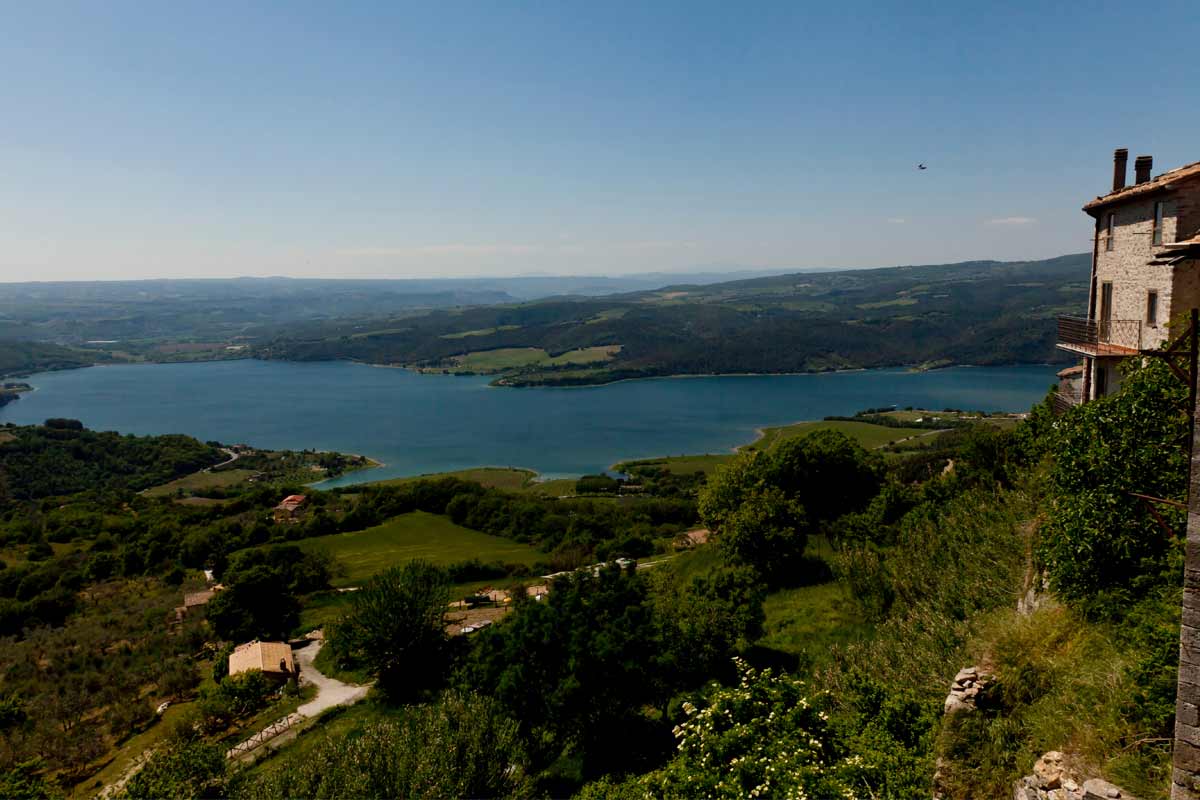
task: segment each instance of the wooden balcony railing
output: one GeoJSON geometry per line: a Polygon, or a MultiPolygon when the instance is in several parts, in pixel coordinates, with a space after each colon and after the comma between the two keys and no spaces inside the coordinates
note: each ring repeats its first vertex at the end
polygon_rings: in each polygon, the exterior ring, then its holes
{"type": "Polygon", "coordinates": [[[1077,386],[1073,388],[1068,388],[1060,385],[1056,390],[1052,398],[1052,407],[1055,414],[1062,414],[1083,402],[1082,387],[1077,386]]]}
{"type": "Polygon", "coordinates": [[[1142,349],[1142,320],[1093,320],[1081,317],[1059,316],[1057,345],[1063,349],[1091,356],[1115,356],[1134,355],[1142,349]]]}

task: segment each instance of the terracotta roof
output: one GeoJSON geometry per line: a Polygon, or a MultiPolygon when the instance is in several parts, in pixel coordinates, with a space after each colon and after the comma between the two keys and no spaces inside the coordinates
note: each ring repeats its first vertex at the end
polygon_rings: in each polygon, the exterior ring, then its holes
{"type": "Polygon", "coordinates": [[[1059,378],[1070,377],[1077,375],[1081,375],[1083,373],[1084,369],[1082,365],[1075,365],[1077,366],[1068,367],[1056,373],[1059,378]]]}
{"type": "Polygon", "coordinates": [[[279,510],[294,510],[305,503],[307,499],[305,495],[296,494],[298,495],[291,495],[283,499],[276,508],[279,510]]]}
{"type": "Polygon", "coordinates": [[[260,670],[265,673],[280,673],[281,660],[286,666],[286,671],[293,672],[295,668],[291,647],[284,642],[265,642],[253,641],[238,646],[229,657],[229,675],[231,676],[252,670],[260,670]]]}
{"type": "Polygon", "coordinates": [[[1085,212],[1090,212],[1114,203],[1136,198],[1154,192],[1168,189],[1173,187],[1174,182],[1200,177],[1200,162],[1196,162],[1161,174],[1144,183],[1131,185],[1117,191],[1096,198],[1083,206],[1085,212]]]}

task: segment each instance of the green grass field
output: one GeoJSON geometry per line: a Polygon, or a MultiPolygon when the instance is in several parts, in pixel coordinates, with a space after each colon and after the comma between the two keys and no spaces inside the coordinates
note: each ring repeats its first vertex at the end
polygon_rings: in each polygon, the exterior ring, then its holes
{"type": "MultiPolygon", "coordinates": [[[[790,425],[763,429],[760,436],[755,442],[740,447],[738,451],[767,451],[777,446],[782,442],[802,436],[818,430],[833,430],[841,432],[867,449],[876,449],[900,439],[931,432],[927,430],[912,428],[894,428],[862,422],[829,420],[825,421],[802,422],[790,425]]],[[[707,475],[712,473],[716,467],[733,459],[734,454],[707,454],[662,457],[625,462],[615,465],[618,470],[641,466],[654,466],[664,468],[673,474],[686,475],[702,472],[707,475]]]]}
{"type": "Polygon", "coordinates": [[[624,462],[614,465],[614,469],[620,471],[635,467],[643,467],[652,466],[662,468],[675,475],[691,475],[697,472],[702,472],[706,475],[711,474],[716,467],[731,460],[735,456],[731,454],[721,455],[713,454],[695,455],[672,456],[624,462]]]}
{"type": "Polygon", "coordinates": [[[621,349],[619,345],[583,348],[569,351],[552,357],[545,350],[538,348],[505,348],[467,353],[454,359],[454,366],[449,369],[453,372],[466,371],[481,373],[496,373],[537,366],[562,366],[592,364],[608,361],[621,349]]]}
{"type": "Polygon", "coordinates": [[[173,494],[178,490],[182,490],[186,493],[193,491],[229,487],[243,483],[246,479],[255,474],[253,470],[233,469],[214,472],[197,472],[180,478],[165,484],[148,489],[143,493],[148,496],[168,496],[173,494]]]}
{"type": "Polygon", "coordinates": [[[498,332],[517,330],[522,326],[516,325],[501,325],[501,326],[444,334],[439,337],[443,339],[459,339],[471,337],[491,335],[498,332]]]}
{"type": "Polygon", "coordinates": [[[614,357],[621,349],[621,345],[609,345],[607,346],[598,346],[573,350],[547,359],[546,364],[554,366],[597,363],[607,361],[614,357]]]}
{"type": "Polygon", "coordinates": [[[418,511],[397,517],[383,524],[366,530],[301,540],[297,544],[305,550],[326,552],[334,557],[344,573],[334,578],[333,585],[339,587],[358,585],[371,576],[389,568],[418,558],[441,566],[475,557],[485,562],[498,561],[508,563],[533,564],[544,556],[530,546],[457,526],[445,517],[418,511]]]}
{"type": "Polygon", "coordinates": [[[834,430],[842,433],[867,449],[876,449],[897,440],[929,432],[928,430],[913,428],[894,428],[862,422],[834,420],[824,420],[763,429],[761,437],[753,443],[742,448],[746,450],[769,450],[784,441],[806,435],[817,430],[834,430]]]}
{"type": "Polygon", "coordinates": [[[818,663],[826,657],[831,646],[861,639],[869,634],[870,626],[864,619],[844,585],[836,580],[822,584],[778,591],[768,595],[764,604],[766,618],[763,637],[757,644],[793,655],[805,654],[818,663]]]}
{"type": "Polygon", "coordinates": [[[480,484],[488,488],[494,488],[512,491],[517,491],[538,485],[533,482],[537,474],[533,471],[516,468],[484,467],[479,468],[398,478],[374,482],[374,485],[401,485],[423,480],[430,480],[451,477],[480,484]]]}

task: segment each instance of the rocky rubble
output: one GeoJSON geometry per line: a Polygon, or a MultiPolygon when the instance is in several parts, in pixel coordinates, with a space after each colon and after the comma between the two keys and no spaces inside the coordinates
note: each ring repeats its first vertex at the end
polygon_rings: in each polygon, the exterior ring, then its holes
{"type": "Polygon", "coordinates": [[[977,699],[986,689],[992,677],[981,673],[978,667],[972,666],[961,669],[957,674],[944,704],[944,714],[951,714],[960,711],[973,711],[976,707],[977,699]]]}
{"type": "Polygon", "coordinates": [[[1088,779],[1081,784],[1071,770],[1063,753],[1056,751],[1046,753],[1034,764],[1033,773],[1017,781],[1013,791],[1013,800],[1139,800],[1112,784],[1100,779],[1088,779]]]}

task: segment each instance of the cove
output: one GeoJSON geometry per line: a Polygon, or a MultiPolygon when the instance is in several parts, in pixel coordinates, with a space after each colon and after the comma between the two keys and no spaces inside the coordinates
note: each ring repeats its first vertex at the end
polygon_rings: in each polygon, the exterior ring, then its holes
{"type": "Polygon", "coordinates": [[[488,378],[429,375],[344,362],[301,363],[242,360],[185,364],[119,365],[38,374],[24,380],[36,389],[0,409],[0,423],[34,424],[55,416],[81,419],[88,428],[138,434],[184,433],[198,438],[278,449],[315,449],[364,454],[384,463],[385,467],[355,473],[322,485],[327,486],[483,466],[524,466],[550,478],[595,473],[628,458],[727,451],[754,439],[756,429],[887,405],[996,411],[1023,411],[1042,399],[1056,377],[1054,366],[961,367],[922,372],[894,369],[799,375],[697,377],[638,380],[593,387],[512,389],[489,387],[488,378]]]}

